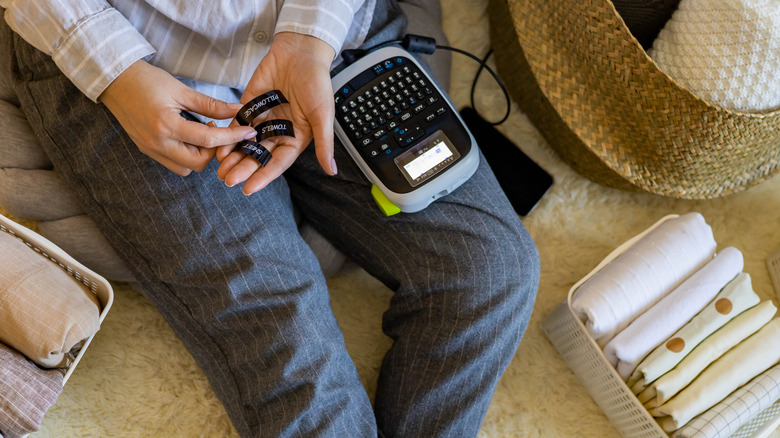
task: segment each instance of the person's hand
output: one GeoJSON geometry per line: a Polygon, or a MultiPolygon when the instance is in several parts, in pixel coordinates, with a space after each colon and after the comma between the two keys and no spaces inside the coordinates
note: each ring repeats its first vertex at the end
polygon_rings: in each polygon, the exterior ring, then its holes
{"type": "Polygon", "coordinates": [[[186,176],[192,171],[202,171],[214,157],[217,146],[232,144],[255,135],[254,129],[239,126],[223,128],[186,120],[180,114],[183,110],[217,119],[226,119],[234,116],[242,105],[226,103],[194,91],[165,71],[140,60],[134,63],[114,80],[101,95],[100,99],[118,120],[140,151],[179,175],[186,176]]]}
{"type": "Polygon", "coordinates": [[[294,124],[295,137],[274,137],[260,142],[272,152],[272,158],[264,168],[255,159],[240,152],[231,152],[233,146],[221,147],[217,152],[217,158],[221,163],[217,174],[229,187],[244,182],[243,193],[248,195],[259,191],[289,168],[313,138],[319,163],[327,174],[334,175],[337,171],[333,155],[333,143],[334,101],[329,72],[331,63],[335,55],[334,49],[325,42],[314,37],[293,33],[283,32],[276,35],[268,53],[258,65],[243,94],[240,102],[245,103],[257,96],[273,89],[280,90],[289,102],[274,108],[256,120],[255,124],[264,119],[288,119],[294,124]]]}

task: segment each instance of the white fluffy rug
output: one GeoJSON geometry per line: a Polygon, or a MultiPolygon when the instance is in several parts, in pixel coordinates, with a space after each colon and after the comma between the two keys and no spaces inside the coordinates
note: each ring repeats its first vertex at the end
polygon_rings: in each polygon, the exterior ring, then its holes
{"type": "MultiPolygon", "coordinates": [[[[579,176],[558,159],[522,113],[515,108],[510,118],[500,129],[522,149],[555,176],[555,185],[538,207],[524,222],[538,246],[542,261],[542,277],[536,307],[523,342],[498,387],[479,437],[615,437],[619,435],[544,337],[540,321],[566,296],[568,289],[619,244],[669,213],[701,212],[712,227],[720,247],[735,246],[745,253],[745,271],[751,274],[756,289],[763,298],[776,298],[765,263],[766,257],[780,246],[780,176],[735,196],[708,201],[685,201],[607,189],[579,176]]],[[[41,431],[32,437],[226,437],[237,436],[200,370],[155,309],[130,286],[115,284],[115,304],[55,406],[48,412],[41,431]]],[[[344,331],[348,348],[368,392],[373,396],[380,360],[391,341],[380,330],[381,316],[390,298],[390,291],[361,270],[350,266],[329,280],[333,307],[344,331]]],[[[445,0],[445,26],[452,45],[482,55],[489,47],[486,0],[445,0]]],[[[465,106],[476,65],[463,58],[455,58],[451,96],[459,106],[465,106]]],[[[505,108],[499,91],[483,73],[478,94],[478,108],[489,118],[499,118],[505,108]]]]}

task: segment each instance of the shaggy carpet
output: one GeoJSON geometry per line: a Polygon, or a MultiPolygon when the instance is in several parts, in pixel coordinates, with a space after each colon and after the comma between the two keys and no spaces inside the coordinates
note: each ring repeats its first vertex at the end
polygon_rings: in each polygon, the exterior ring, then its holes
{"type": "MultiPolygon", "coordinates": [[[[541,282],[535,310],[519,350],[499,384],[479,437],[615,437],[619,435],[541,332],[541,321],[566,295],[569,288],[620,243],[638,233],[666,214],[699,211],[712,227],[719,247],[736,246],[745,254],[745,271],[751,274],[755,288],[763,298],[776,298],[765,263],[766,257],[780,246],[780,176],[741,193],[710,201],[687,201],[620,191],[599,186],[573,172],[552,151],[523,114],[514,107],[510,119],[499,128],[537,162],[554,175],[555,184],[537,208],[523,220],[539,248],[542,264],[541,282]]],[[[187,351],[151,304],[129,285],[115,284],[115,304],[55,406],[47,413],[41,430],[31,437],[236,437],[225,412],[187,351]]],[[[392,293],[360,269],[349,265],[329,280],[333,309],[342,327],[348,347],[368,393],[373,397],[380,361],[391,341],[381,331],[380,320],[392,293]]],[[[444,21],[451,45],[482,55],[489,49],[487,0],[446,0],[444,21]]],[[[505,110],[502,95],[486,74],[482,75],[477,95],[477,107],[489,119],[499,119],[505,110]]],[[[469,89],[477,66],[464,58],[455,58],[451,94],[458,107],[467,105],[469,89]]]]}

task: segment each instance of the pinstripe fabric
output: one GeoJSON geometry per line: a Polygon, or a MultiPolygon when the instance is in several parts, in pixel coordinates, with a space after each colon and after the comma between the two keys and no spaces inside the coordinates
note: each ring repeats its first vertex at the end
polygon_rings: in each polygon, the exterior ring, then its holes
{"type": "Polygon", "coordinates": [[[0,7],[7,9],[5,17],[10,26],[30,43],[53,58],[55,62],[83,93],[94,101],[116,77],[135,61],[144,59],[176,76],[232,87],[242,87],[246,85],[259,62],[267,52],[273,35],[279,32],[294,32],[314,36],[328,43],[339,53],[341,48],[353,48],[363,43],[369,29],[376,0],[240,0],[209,2],[185,0],[0,0],[0,7]]]}
{"type": "Polygon", "coordinates": [[[17,438],[38,430],[45,414],[56,401],[63,390],[63,374],[58,370],[43,370],[10,347],[0,343],[0,437],[17,438]]]}
{"type": "MultiPolygon", "coordinates": [[[[284,176],[250,198],[216,180],[216,165],[182,179],[138,152],[107,111],[80,95],[46,58],[16,38],[20,99],[45,148],[92,217],[140,281],[147,295],[175,330],[207,376],[241,436],[321,436],[344,437],[476,436],[496,384],[516,351],[532,309],[539,273],[537,250],[484,162],[470,181],[420,213],[386,218],[377,211],[368,185],[340,145],[336,145],[337,177],[325,177],[310,146],[284,176]],[[315,258],[297,232],[291,211],[294,202],[319,232],[395,292],[383,321],[383,329],[395,341],[384,360],[373,410],[343,343],[343,338],[331,310],[325,282],[315,258]]],[[[394,1],[379,0],[367,45],[399,36],[406,23],[394,1]]],[[[419,20],[430,28],[436,22],[419,20]]]]}

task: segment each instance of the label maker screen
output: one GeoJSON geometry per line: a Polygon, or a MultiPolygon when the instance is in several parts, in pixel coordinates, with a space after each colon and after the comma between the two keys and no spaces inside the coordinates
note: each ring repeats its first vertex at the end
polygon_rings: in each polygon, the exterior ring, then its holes
{"type": "Polygon", "coordinates": [[[397,157],[394,161],[412,187],[414,187],[422,183],[450,165],[460,157],[460,154],[443,132],[440,130],[435,133],[408,151],[397,157]]]}

